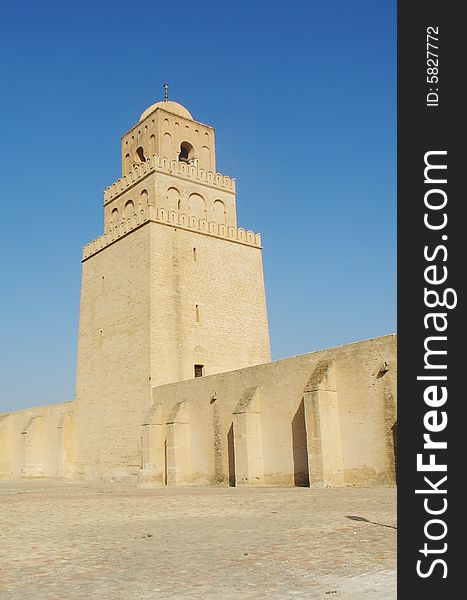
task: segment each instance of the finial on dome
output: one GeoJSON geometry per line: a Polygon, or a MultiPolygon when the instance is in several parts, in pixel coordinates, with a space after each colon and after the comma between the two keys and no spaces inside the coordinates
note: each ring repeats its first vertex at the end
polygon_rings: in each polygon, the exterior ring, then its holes
{"type": "Polygon", "coordinates": [[[167,102],[168,100],[168,91],[169,85],[168,83],[164,83],[163,88],[164,86],[164,102],[167,102]]]}

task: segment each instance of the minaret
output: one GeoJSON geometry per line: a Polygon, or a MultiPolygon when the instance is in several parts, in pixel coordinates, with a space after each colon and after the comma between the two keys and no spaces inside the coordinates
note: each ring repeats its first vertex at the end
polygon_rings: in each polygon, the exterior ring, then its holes
{"type": "Polygon", "coordinates": [[[185,106],[168,99],[167,92],[164,100],[154,104],[143,112],[137,124],[122,136],[122,177],[104,191],[104,234],[84,248],[78,351],[76,429],[78,471],[95,475],[116,466],[115,474],[130,473],[140,465],[140,425],[151,404],[151,387],[194,377],[210,375],[270,361],[269,337],[263,276],[260,235],[237,227],[235,180],[216,172],[215,137],[213,128],[195,120],[185,106]]]}

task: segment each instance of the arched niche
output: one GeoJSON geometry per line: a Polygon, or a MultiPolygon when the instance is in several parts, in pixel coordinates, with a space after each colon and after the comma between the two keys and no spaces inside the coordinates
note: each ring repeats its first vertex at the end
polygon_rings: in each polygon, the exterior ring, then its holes
{"type": "Polygon", "coordinates": [[[183,141],[180,146],[179,159],[180,162],[189,163],[195,158],[194,153],[194,149],[191,143],[187,142],[188,141],[183,141]]]}
{"type": "Polygon", "coordinates": [[[111,227],[116,225],[119,221],[119,212],[118,208],[114,208],[111,212],[111,217],[110,221],[111,227]]]}
{"type": "Polygon", "coordinates": [[[202,146],[201,151],[201,167],[205,168],[206,169],[210,169],[211,167],[211,153],[209,147],[205,146],[202,146]]]}
{"type": "Polygon", "coordinates": [[[133,216],[135,212],[134,203],[132,200],[128,200],[125,204],[124,209],[124,217],[125,219],[129,218],[133,216]]]}
{"type": "Polygon", "coordinates": [[[167,191],[166,200],[166,208],[170,211],[175,211],[180,210],[180,201],[181,197],[180,192],[177,188],[173,187],[169,187],[167,191]]]}
{"type": "Polygon", "coordinates": [[[136,150],[135,157],[135,161],[139,163],[143,163],[146,162],[146,158],[144,148],[141,146],[139,146],[136,150]]]}
{"type": "Polygon", "coordinates": [[[170,133],[166,132],[163,137],[162,142],[162,151],[161,153],[163,157],[167,157],[168,159],[172,159],[172,137],[170,133]]]}
{"type": "Polygon", "coordinates": [[[224,202],[220,200],[215,200],[213,206],[213,219],[216,223],[221,224],[226,224],[226,208],[224,202]]]}
{"type": "Polygon", "coordinates": [[[194,193],[189,196],[189,208],[190,216],[194,216],[201,219],[206,219],[206,204],[204,198],[200,194],[194,193]]]}

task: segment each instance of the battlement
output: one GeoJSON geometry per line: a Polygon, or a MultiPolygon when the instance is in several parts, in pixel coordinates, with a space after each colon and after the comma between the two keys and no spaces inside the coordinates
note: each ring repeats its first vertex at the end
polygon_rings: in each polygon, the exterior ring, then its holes
{"type": "Polygon", "coordinates": [[[155,222],[185,230],[197,231],[202,234],[254,247],[261,248],[261,235],[252,231],[225,225],[191,216],[174,211],[168,211],[164,208],[156,209],[150,204],[146,210],[142,210],[105,231],[103,235],[83,247],[83,261],[84,261],[127,234],[148,222],[155,222]]]}
{"type": "Polygon", "coordinates": [[[120,178],[115,182],[104,190],[104,205],[113,200],[132,186],[140,181],[153,172],[160,172],[183,178],[189,180],[193,180],[218,189],[233,193],[236,191],[236,180],[227,176],[200,168],[199,167],[175,160],[170,160],[165,157],[160,157],[154,154],[143,163],[134,166],[127,176],[120,178]]]}

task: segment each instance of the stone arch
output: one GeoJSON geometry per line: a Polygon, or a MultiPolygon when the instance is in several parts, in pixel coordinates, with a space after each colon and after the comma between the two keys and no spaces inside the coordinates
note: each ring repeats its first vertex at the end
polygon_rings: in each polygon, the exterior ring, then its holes
{"type": "Polygon", "coordinates": [[[148,190],[144,189],[143,189],[140,194],[140,210],[144,210],[147,208],[148,204],[148,190]]]}
{"type": "Polygon", "coordinates": [[[188,201],[189,205],[189,212],[191,216],[195,216],[199,219],[206,219],[206,203],[202,195],[196,193],[192,193],[189,197],[188,201]]]}
{"type": "Polygon", "coordinates": [[[143,163],[146,162],[145,150],[144,150],[143,146],[138,146],[135,153],[135,161],[139,163],[143,163]]]}
{"type": "Polygon", "coordinates": [[[180,146],[180,149],[178,158],[180,162],[189,163],[194,159],[194,148],[191,143],[187,141],[183,141],[180,146]]]}
{"type": "Polygon", "coordinates": [[[213,202],[213,218],[216,223],[221,224],[226,224],[226,208],[224,202],[218,199],[213,202]]]}
{"type": "Polygon", "coordinates": [[[163,137],[162,142],[162,151],[161,153],[163,157],[167,157],[169,160],[173,157],[172,146],[172,137],[170,133],[166,132],[163,137]]]}
{"type": "Polygon", "coordinates": [[[135,212],[134,202],[132,200],[128,200],[125,204],[124,209],[124,218],[127,219],[133,216],[135,212]]]}
{"type": "Polygon", "coordinates": [[[210,167],[211,161],[211,153],[209,147],[205,145],[203,145],[201,149],[201,166],[207,169],[211,168],[210,167]]]}
{"type": "Polygon", "coordinates": [[[170,211],[176,211],[180,209],[180,204],[181,198],[180,191],[175,187],[169,187],[167,191],[166,199],[167,209],[170,211]]]}
{"type": "Polygon", "coordinates": [[[111,214],[111,218],[110,223],[111,227],[112,227],[116,226],[119,222],[119,211],[117,207],[116,207],[112,209],[111,214]]]}
{"type": "Polygon", "coordinates": [[[22,448],[21,475],[24,477],[42,477],[44,472],[44,468],[46,448],[46,441],[44,433],[44,424],[42,414],[31,417],[21,432],[22,440],[22,448]]]}

